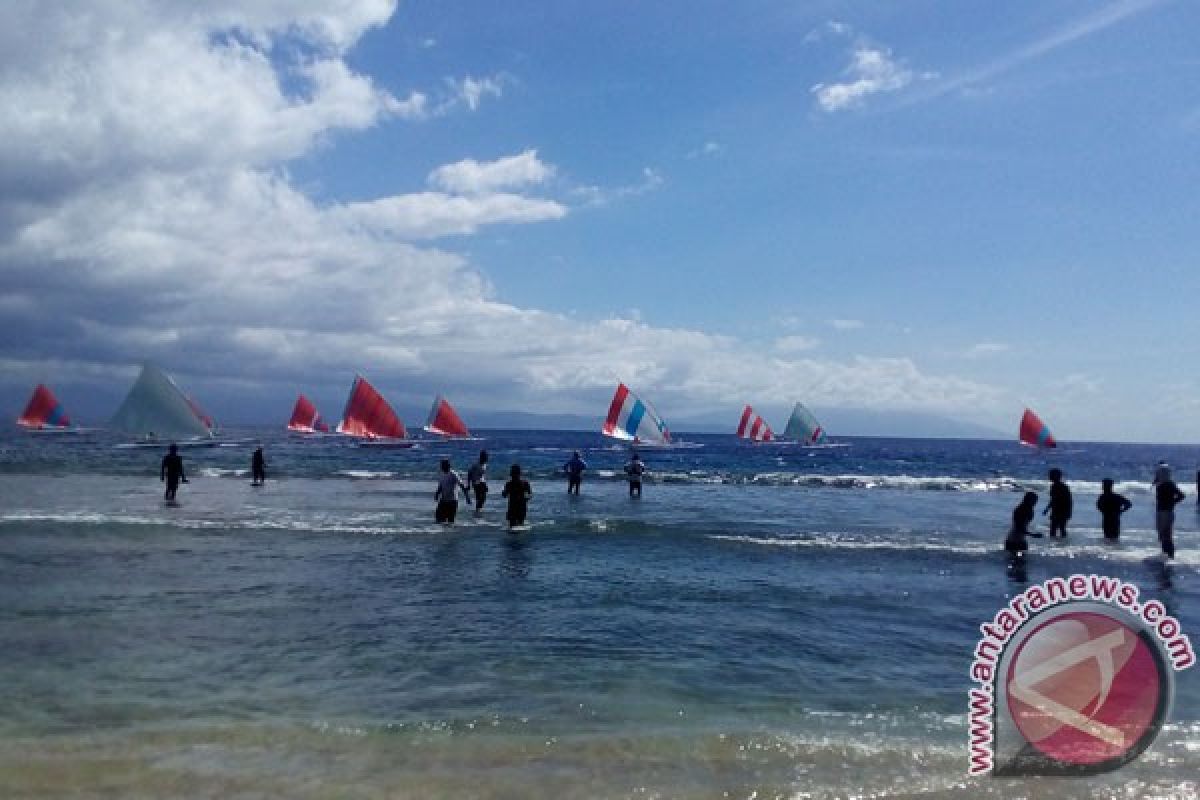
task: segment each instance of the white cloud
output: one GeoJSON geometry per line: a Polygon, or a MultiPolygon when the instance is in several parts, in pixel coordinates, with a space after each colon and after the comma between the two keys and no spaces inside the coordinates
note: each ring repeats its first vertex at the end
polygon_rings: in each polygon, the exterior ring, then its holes
{"type": "Polygon", "coordinates": [[[537,151],[531,149],[519,154],[483,164],[471,158],[437,168],[429,175],[429,183],[433,186],[447,191],[468,194],[481,194],[505,188],[518,188],[543,183],[553,177],[555,169],[538,158],[537,151]]]}
{"type": "Polygon", "coordinates": [[[863,321],[855,319],[833,319],[829,321],[830,326],[839,331],[845,331],[862,329],[866,326],[863,321]]]}
{"type": "Polygon", "coordinates": [[[484,98],[489,96],[498,98],[503,95],[504,87],[508,80],[506,76],[498,74],[477,78],[469,75],[457,80],[447,78],[446,82],[449,92],[439,105],[436,113],[440,115],[464,105],[471,111],[478,111],[484,98]]]}
{"type": "Polygon", "coordinates": [[[334,213],[340,221],[376,233],[391,235],[401,239],[423,239],[458,234],[471,234],[486,225],[501,223],[525,223],[557,219],[567,215],[567,208],[555,201],[504,193],[473,194],[468,196],[453,196],[438,192],[424,192],[344,205],[334,213]]]}
{"type": "Polygon", "coordinates": [[[860,42],[854,48],[851,54],[851,62],[844,72],[847,80],[832,84],[819,83],[810,88],[822,110],[831,113],[857,107],[868,97],[875,94],[896,91],[910,85],[915,73],[894,59],[889,49],[860,42]]]}
{"type": "Polygon", "coordinates": [[[781,354],[788,354],[811,350],[819,346],[820,342],[818,339],[799,335],[788,335],[776,339],[773,344],[774,349],[781,354]]]}
{"type": "MultiPolygon", "coordinates": [[[[499,302],[488,280],[462,256],[413,241],[474,232],[483,226],[553,220],[568,212],[564,205],[529,192],[550,182],[556,171],[532,150],[490,162],[468,159],[431,171],[428,186],[406,194],[351,202],[318,204],[290,179],[286,165],[338,130],[358,130],[399,118],[436,120],[438,103],[418,93],[401,101],[341,58],[365,31],[386,21],[394,4],[377,0],[272,0],[260,4],[95,1],[85,14],[32,2],[11,4],[0,37],[0,354],[4,382],[59,368],[72,375],[106,376],[149,357],[201,383],[313,385],[345,380],[360,368],[381,384],[420,390],[449,385],[509,407],[561,397],[589,405],[620,376],[681,409],[691,402],[744,402],[744,398],[805,396],[815,403],[973,411],[997,402],[996,390],[976,382],[924,374],[911,360],[857,358],[847,362],[794,357],[804,339],[783,337],[784,349],[770,354],[738,339],[622,318],[590,320],[499,302]],[[284,37],[314,56],[302,63],[276,63],[284,37]]],[[[648,167],[634,185],[580,192],[593,203],[652,190],[664,179],[648,167]]],[[[496,92],[475,80],[475,88],[462,84],[465,107],[496,92]]]]}

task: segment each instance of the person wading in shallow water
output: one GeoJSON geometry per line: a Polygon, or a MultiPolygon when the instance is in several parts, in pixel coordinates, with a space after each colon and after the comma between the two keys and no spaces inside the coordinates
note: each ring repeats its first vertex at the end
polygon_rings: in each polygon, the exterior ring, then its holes
{"type": "Polygon", "coordinates": [[[487,450],[482,450],[479,455],[478,461],[469,468],[467,474],[467,482],[475,498],[475,512],[481,512],[485,503],[488,491],[488,486],[486,480],[486,473],[488,458],[487,450]]]}
{"type": "Polygon", "coordinates": [[[449,459],[442,459],[440,463],[440,474],[438,478],[438,485],[434,495],[437,505],[435,512],[435,521],[439,523],[452,524],[455,520],[458,505],[456,495],[456,490],[461,488],[465,501],[470,502],[469,492],[467,487],[456,473],[452,471],[449,459]]]}
{"type": "Polygon", "coordinates": [[[632,453],[631,459],[626,465],[624,470],[628,478],[630,497],[641,497],[642,491],[642,480],[646,471],[645,466],[636,451],[632,453]]]}
{"type": "Polygon", "coordinates": [[[564,470],[567,474],[568,482],[567,493],[578,496],[580,491],[583,471],[587,469],[587,463],[581,457],[579,451],[576,450],[569,461],[565,463],[564,470]]]}
{"type": "Polygon", "coordinates": [[[1173,529],[1175,518],[1174,507],[1186,497],[1172,479],[1169,467],[1161,463],[1156,470],[1154,482],[1156,502],[1156,527],[1163,554],[1168,559],[1174,559],[1175,549],[1173,539],[1173,529]]]}
{"type": "Polygon", "coordinates": [[[513,465],[510,470],[510,479],[505,485],[502,491],[502,497],[509,499],[506,518],[511,529],[525,524],[528,502],[532,496],[532,489],[528,481],[521,479],[521,469],[519,465],[513,465]]]}
{"type": "Polygon", "coordinates": [[[176,499],[176,494],[179,484],[188,482],[184,470],[182,457],[178,453],[177,444],[171,444],[167,455],[163,457],[160,470],[160,481],[165,481],[166,485],[164,500],[169,503],[174,503],[176,499]]]}
{"type": "Polygon", "coordinates": [[[1104,538],[1111,541],[1116,541],[1120,537],[1121,515],[1132,507],[1132,503],[1122,495],[1113,492],[1114,480],[1105,478],[1102,482],[1102,494],[1098,497],[1096,505],[1102,516],[1102,527],[1104,538]]]}
{"type": "Polygon", "coordinates": [[[252,456],[252,485],[257,486],[261,486],[265,484],[265,459],[262,447],[257,447],[252,456]]]}
{"type": "Polygon", "coordinates": [[[1054,468],[1047,473],[1051,483],[1049,492],[1050,500],[1042,514],[1050,514],[1049,534],[1052,539],[1056,534],[1064,538],[1067,536],[1067,524],[1072,515],[1073,503],[1071,491],[1063,480],[1063,474],[1060,469],[1054,468]]]}

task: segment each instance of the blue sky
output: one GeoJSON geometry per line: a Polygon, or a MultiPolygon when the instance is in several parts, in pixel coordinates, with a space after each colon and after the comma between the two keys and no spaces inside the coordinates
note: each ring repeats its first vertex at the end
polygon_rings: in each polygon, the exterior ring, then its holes
{"type": "Polygon", "coordinates": [[[1190,32],[1200,30],[1200,8],[1179,0],[1014,3],[391,3],[384,0],[279,0],[270,4],[205,3],[189,14],[168,3],[71,5],[18,3],[0,43],[0,236],[2,397],[18,407],[33,380],[55,381],[69,406],[118,399],[138,360],[152,357],[219,409],[261,406],[266,421],[299,390],[322,399],[330,416],[355,371],[362,371],[403,406],[444,391],[461,405],[600,413],[616,377],[640,388],[669,418],[755,406],[778,413],[791,404],[934,412],[1010,430],[1029,403],[1066,439],[1200,441],[1200,381],[1194,378],[1200,166],[1200,64],[1190,32]]]}

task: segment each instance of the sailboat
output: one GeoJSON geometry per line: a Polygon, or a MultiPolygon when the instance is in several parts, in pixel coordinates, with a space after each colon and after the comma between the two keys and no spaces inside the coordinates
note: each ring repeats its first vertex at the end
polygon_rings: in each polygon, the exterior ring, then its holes
{"type": "Polygon", "coordinates": [[[1039,448],[1057,448],[1057,443],[1048,426],[1031,409],[1026,408],[1020,422],[1019,431],[1019,438],[1022,444],[1039,448]]]}
{"type": "Polygon", "coordinates": [[[773,431],[763,417],[754,412],[750,405],[746,405],[742,413],[736,434],[738,438],[745,439],[755,442],[772,442],[775,438],[773,431]]]}
{"type": "Polygon", "coordinates": [[[611,438],[632,442],[641,446],[658,447],[672,446],[673,442],[666,424],[649,403],[645,402],[624,384],[618,383],[606,420],[602,428],[602,433],[611,438]]]}
{"type": "Polygon", "coordinates": [[[160,447],[167,443],[174,443],[180,446],[213,446],[217,444],[212,420],[180,389],[170,376],[153,364],[146,363],[130,391],[110,422],[110,428],[139,436],[139,441],[117,445],[121,447],[160,447]]]}
{"type": "Polygon", "coordinates": [[[17,424],[31,433],[45,434],[58,433],[79,433],[81,429],[72,425],[71,421],[64,408],[49,388],[43,384],[37,384],[24,411],[17,420],[17,424]]]}
{"type": "Polygon", "coordinates": [[[423,429],[427,432],[449,438],[470,438],[470,431],[454,408],[442,395],[438,395],[435,399],[423,429]]]}
{"type": "Polygon", "coordinates": [[[784,439],[794,441],[806,446],[822,446],[827,444],[826,432],[813,414],[802,403],[796,402],[783,434],[784,439]]]}
{"type": "Polygon", "coordinates": [[[341,420],[336,429],[338,433],[358,438],[359,446],[411,448],[415,443],[407,439],[407,432],[402,422],[381,394],[362,375],[356,375],[341,420]]]}
{"type": "Polygon", "coordinates": [[[305,395],[299,394],[290,419],[287,425],[287,431],[304,434],[328,433],[329,429],[327,424],[322,420],[313,403],[305,395]]]}

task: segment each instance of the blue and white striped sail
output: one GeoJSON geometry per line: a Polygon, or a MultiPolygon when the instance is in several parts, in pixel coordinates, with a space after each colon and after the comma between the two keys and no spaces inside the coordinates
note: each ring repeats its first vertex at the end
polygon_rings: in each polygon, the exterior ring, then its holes
{"type": "Polygon", "coordinates": [[[616,390],[602,431],[604,435],[618,439],[653,445],[671,444],[671,436],[666,424],[650,405],[639,397],[621,382],[616,390]]]}
{"type": "Polygon", "coordinates": [[[826,442],[826,434],[823,428],[812,413],[801,403],[797,402],[790,417],[783,435],[784,439],[793,440],[805,445],[822,444],[826,442]]]}

